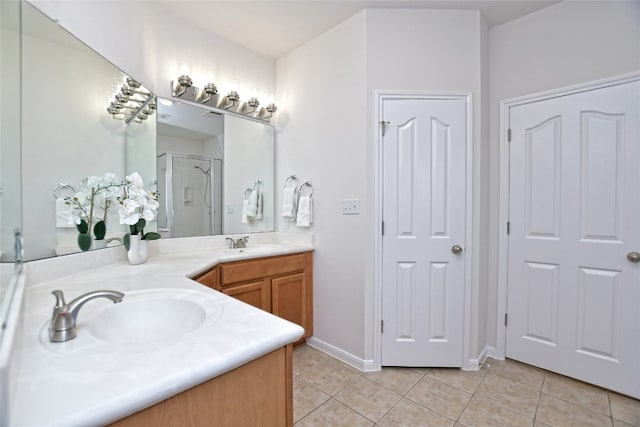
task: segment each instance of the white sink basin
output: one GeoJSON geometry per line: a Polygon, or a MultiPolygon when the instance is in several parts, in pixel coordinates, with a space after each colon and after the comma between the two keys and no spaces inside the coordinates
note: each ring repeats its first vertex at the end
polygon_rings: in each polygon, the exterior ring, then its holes
{"type": "Polygon", "coordinates": [[[174,341],[201,325],[207,315],[204,309],[200,304],[189,299],[180,298],[181,295],[174,292],[150,291],[151,292],[142,291],[137,293],[126,294],[122,302],[105,306],[101,311],[95,314],[87,325],[88,331],[98,338],[108,342],[120,344],[146,343],[161,341],[174,341]]]}

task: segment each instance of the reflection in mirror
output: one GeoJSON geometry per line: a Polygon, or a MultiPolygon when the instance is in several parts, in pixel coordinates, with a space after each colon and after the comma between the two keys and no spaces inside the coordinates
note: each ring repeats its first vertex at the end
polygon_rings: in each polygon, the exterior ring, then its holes
{"type": "MultiPolygon", "coordinates": [[[[22,78],[25,83],[22,87],[22,114],[24,118],[22,130],[22,165],[23,223],[26,261],[80,251],[78,233],[65,197],[72,197],[81,187],[92,188],[87,182],[87,177],[103,177],[109,172],[121,180],[125,177],[125,130],[127,126],[124,120],[114,120],[106,109],[127,78],[125,74],[25,1],[22,13],[22,78]]],[[[122,237],[126,230],[119,222],[116,203],[112,203],[106,223],[106,241],[113,237],[122,237]]],[[[149,158],[149,175],[153,174],[155,152],[149,158]]],[[[135,123],[130,126],[149,127],[152,119],[141,124],[135,123]]]]}
{"type": "Polygon", "coordinates": [[[223,122],[221,114],[211,110],[177,101],[158,98],[157,134],[157,163],[159,200],[158,231],[165,237],[186,237],[221,234],[221,194],[223,146],[223,122]]]}
{"type": "Polygon", "coordinates": [[[185,101],[158,98],[157,134],[159,210],[158,219],[158,230],[164,237],[177,237],[274,231],[274,128],[265,123],[185,101]]]}

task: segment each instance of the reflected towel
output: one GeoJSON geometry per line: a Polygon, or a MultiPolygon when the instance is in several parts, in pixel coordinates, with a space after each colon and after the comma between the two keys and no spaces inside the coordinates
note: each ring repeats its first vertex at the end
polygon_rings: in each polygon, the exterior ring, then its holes
{"type": "Polygon", "coordinates": [[[297,216],[297,220],[296,225],[299,227],[309,227],[313,222],[313,208],[312,201],[311,197],[307,196],[303,196],[299,198],[297,216]]]}
{"type": "Polygon", "coordinates": [[[243,202],[242,214],[242,218],[241,222],[246,225],[249,221],[250,220],[248,214],[249,205],[249,201],[248,199],[244,199],[243,202]]]}
{"type": "Polygon", "coordinates": [[[261,191],[257,190],[257,205],[255,219],[257,220],[261,220],[263,216],[263,195],[261,191]]]}
{"type": "Polygon", "coordinates": [[[296,189],[295,187],[285,187],[283,193],[282,217],[287,218],[296,218],[296,205],[295,201],[296,189]]]}
{"type": "Polygon", "coordinates": [[[256,190],[252,190],[247,201],[248,203],[246,211],[247,215],[251,221],[252,220],[256,217],[258,210],[258,191],[256,190]]]}
{"type": "Polygon", "coordinates": [[[56,228],[73,228],[76,226],[71,218],[72,210],[71,205],[67,205],[64,198],[56,198],[55,215],[56,224],[56,228]]]}

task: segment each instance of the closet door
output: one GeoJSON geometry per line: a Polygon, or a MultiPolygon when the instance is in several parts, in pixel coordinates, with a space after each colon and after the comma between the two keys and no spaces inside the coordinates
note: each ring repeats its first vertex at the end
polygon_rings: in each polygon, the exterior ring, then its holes
{"type": "Polygon", "coordinates": [[[640,398],[640,315],[640,198],[640,82],[632,82],[531,103],[510,108],[510,215],[508,293],[507,357],[522,361],[640,398]]]}

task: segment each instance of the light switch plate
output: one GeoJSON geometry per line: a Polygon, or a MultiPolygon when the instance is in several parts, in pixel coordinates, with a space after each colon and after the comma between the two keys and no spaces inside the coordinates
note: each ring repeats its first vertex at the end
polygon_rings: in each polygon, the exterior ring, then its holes
{"type": "Polygon", "coordinates": [[[234,212],[234,204],[232,203],[227,203],[225,206],[225,210],[226,214],[233,214],[234,212]]]}
{"type": "Polygon", "coordinates": [[[345,215],[358,215],[360,212],[360,203],[359,199],[343,199],[342,204],[342,214],[345,215]]]}

